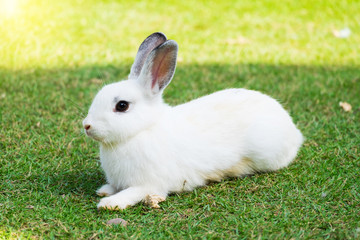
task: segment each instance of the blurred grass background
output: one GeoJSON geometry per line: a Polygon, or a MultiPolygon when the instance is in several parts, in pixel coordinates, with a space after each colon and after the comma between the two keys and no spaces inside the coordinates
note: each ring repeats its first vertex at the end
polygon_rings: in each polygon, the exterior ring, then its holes
{"type": "MultiPolygon", "coordinates": [[[[190,2],[166,1],[87,1],[83,0],[69,1],[15,0],[16,4],[13,15],[1,18],[1,37],[2,61],[1,66],[13,69],[20,69],[36,67],[70,67],[95,64],[121,64],[131,62],[141,39],[153,32],[162,30],[170,39],[176,39],[181,47],[180,56],[184,64],[203,63],[230,63],[304,64],[309,65],[330,64],[343,65],[354,64],[358,61],[359,41],[358,25],[360,21],[355,17],[359,8],[357,1],[231,1],[224,2],[214,1],[194,1],[190,2]],[[354,31],[350,39],[338,39],[333,37],[332,30],[348,27],[354,31]]],[[[6,2],[11,0],[1,0],[6,2]]]]}
{"type": "Polygon", "coordinates": [[[0,0],[0,238],[8,239],[29,238],[73,238],[77,239],[152,238],[194,239],[203,238],[325,238],[354,239],[360,237],[360,229],[358,212],[360,199],[359,172],[360,62],[359,58],[360,42],[358,13],[360,9],[359,1],[278,1],[270,0],[248,1],[94,1],[0,0]],[[94,96],[103,84],[120,80],[127,76],[138,47],[144,38],[156,31],[161,31],[179,43],[179,61],[175,76],[165,93],[165,101],[174,105],[224,88],[244,87],[264,92],[279,100],[289,111],[307,139],[294,163],[288,168],[278,172],[228,180],[188,193],[171,195],[158,211],[140,204],[123,212],[97,211],[95,190],[106,181],[98,164],[98,145],[82,134],[81,122],[94,96]],[[129,222],[127,228],[105,225],[106,220],[121,217],[129,222]],[[333,32],[344,28],[351,29],[350,37],[342,39],[335,37],[333,32]],[[340,101],[349,102],[353,107],[352,112],[345,112],[339,106],[340,101]]]}

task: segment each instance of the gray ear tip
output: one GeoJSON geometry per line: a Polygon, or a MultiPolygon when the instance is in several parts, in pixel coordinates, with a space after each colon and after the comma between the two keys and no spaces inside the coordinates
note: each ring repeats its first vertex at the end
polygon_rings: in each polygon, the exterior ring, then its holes
{"type": "Polygon", "coordinates": [[[152,33],[152,34],[148,36],[148,38],[151,37],[155,37],[155,35],[158,39],[162,39],[161,38],[165,41],[167,40],[167,38],[165,34],[161,32],[156,32],[152,33]]]}

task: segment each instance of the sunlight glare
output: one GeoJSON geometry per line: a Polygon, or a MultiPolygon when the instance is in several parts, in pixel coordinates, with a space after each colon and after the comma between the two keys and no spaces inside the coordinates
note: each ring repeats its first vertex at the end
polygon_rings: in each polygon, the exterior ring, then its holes
{"type": "Polygon", "coordinates": [[[15,15],[15,14],[17,10],[18,4],[17,5],[17,0],[0,0],[0,11],[1,15],[3,15],[7,17],[11,17],[11,16],[15,15]]]}

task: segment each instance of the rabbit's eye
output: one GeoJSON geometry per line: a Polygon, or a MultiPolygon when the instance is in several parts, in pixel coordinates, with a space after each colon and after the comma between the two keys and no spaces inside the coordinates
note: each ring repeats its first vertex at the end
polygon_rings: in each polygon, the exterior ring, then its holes
{"type": "Polygon", "coordinates": [[[115,110],[118,112],[123,112],[127,111],[129,107],[129,103],[125,101],[121,100],[123,101],[119,101],[116,105],[115,110]]]}

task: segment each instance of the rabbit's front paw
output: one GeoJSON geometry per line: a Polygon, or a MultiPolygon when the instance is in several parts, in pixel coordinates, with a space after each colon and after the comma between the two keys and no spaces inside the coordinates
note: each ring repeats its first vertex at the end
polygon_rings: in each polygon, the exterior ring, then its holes
{"type": "Polygon", "coordinates": [[[124,209],[129,206],[132,204],[130,204],[125,202],[118,199],[119,198],[111,197],[104,197],[106,198],[102,198],[97,206],[98,209],[103,209],[116,210],[120,210],[124,209]]]}
{"type": "Polygon", "coordinates": [[[109,184],[106,184],[104,185],[96,191],[96,194],[99,196],[110,196],[116,193],[116,189],[109,184]]]}

